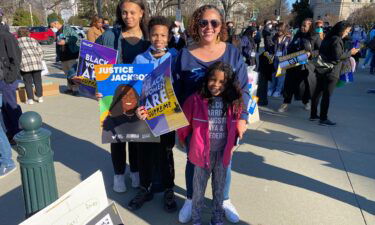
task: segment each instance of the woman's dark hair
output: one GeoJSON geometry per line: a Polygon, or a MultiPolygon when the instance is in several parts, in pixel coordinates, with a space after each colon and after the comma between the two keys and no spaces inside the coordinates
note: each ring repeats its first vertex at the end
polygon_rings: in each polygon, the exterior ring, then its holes
{"type": "Polygon", "coordinates": [[[96,24],[101,20],[103,21],[103,18],[100,17],[96,15],[92,17],[91,21],[90,26],[94,26],[96,24]]]}
{"type": "Polygon", "coordinates": [[[137,92],[132,86],[125,84],[120,84],[116,89],[113,98],[113,100],[110,106],[109,111],[111,116],[115,117],[123,115],[123,111],[121,102],[123,97],[127,92],[124,92],[124,90],[127,86],[129,89],[129,90],[133,89],[136,94],[137,100],[139,100],[139,96],[137,92]]]}
{"type": "Polygon", "coordinates": [[[30,33],[28,28],[24,27],[20,27],[17,32],[18,37],[29,37],[30,33]]]}
{"type": "Polygon", "coordinates": [[[142,31],[144,38],[146,39],[148,38],[148,34],[146,26],[148,18],[148,14],[147,9],[143,0],[122,0],[118,3],[116,11],[116,25],[118,25],[122,27],[123,29],[127,29],[127,27],[122,18],[122,7],[124,3],[128,2],[136,4],[142,9],[143,13],[142,19],[141,19],[140,23],[140,27],[142,31]]]}
{"type": "Polygon", "coordinates": [[[199,42],[200,38],[201,38],[199,34],[199,22],[206,10],[214,9],[220,16],[221,28],[219,35],[221,41],[226,41],[228,37],[227,31],[227,27],[222,14],[219,9],[215,6],[211,5],[204,5],[195,10],[191,18],[190,19],[189,27],[188,28],[189,31],[189,35],[195,42],[199,42]]]}
{"type": "Polygon", "coordinates": [[[310,22],[310,26],[308,32],[306,33],[310,33],[308,34],[312,35],[316,33],[315,30],[314,26],[313,19],[309,18],[307,18],[303,20],[301,24],[301,28],[304,22],[310,22]]]}
{"type": "Polygon", "coordinates": [[[213,100],[213,97],[211,93],[208,88],[208,84],[209,80],[215,73],[215,71],[220,71],[224,72],[225,82],[224,90],[221,94],[223,101],[223,116],[227,111],[228,107],[233,106],[237,111],[243,106],[241,89],[233,71],[232,67],[230,65],[220,61],[218,61],[211,65],[207,70],[206,75],[203,80],[201,88],[198,92],[203,98],[207,98],[209,100],[209,104],[211,104],[213,100]]]}
{"type": "Polygon", "coordinates": [[[338,36],[341,37],[346,29],[353,26],[352,25],[352,24],[345,20],[344,20],[335,24],[328,33],[325,38],[330,38],[334,36],[338,36]]]}
{"type": "Polygon", "coordinates": [[[247,27],[243,34],[243,36],[247,36],[248,38],[252,38],[252,36],[256,31],[257,33],[257,31],[256,27],[252,26],[248,26],[250,27],[247,27]]]}
{"type": "Polygon", "coordinates": [[[152,28],[157,25],[166,26],[166,27],[169,31],[171,24],[170,20],[163,16],[155,16],[151,18],[148,24],[148,32],[150,33],[152,28]]]}

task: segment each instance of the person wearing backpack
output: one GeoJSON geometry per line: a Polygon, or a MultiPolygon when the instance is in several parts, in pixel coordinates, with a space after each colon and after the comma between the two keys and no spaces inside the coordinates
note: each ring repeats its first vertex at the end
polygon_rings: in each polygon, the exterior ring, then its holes
{"type": "Polygon", "coordinates": [[[51,28],[56,34],[56,53],[62,65],[62,69],[67,77],[67,90],[64,92],[67,94],[71,94],[75,96],[78,95],[78,85],[75,84],[71,78],[68,78],[68,73],[71,68],[76,62],[78,58],[79,54],[80,44],[80,40],[79,36],[74,29],[67,25],[64,25],[59,22],[57,17],[51,17],[47,19],[51,28]]]}

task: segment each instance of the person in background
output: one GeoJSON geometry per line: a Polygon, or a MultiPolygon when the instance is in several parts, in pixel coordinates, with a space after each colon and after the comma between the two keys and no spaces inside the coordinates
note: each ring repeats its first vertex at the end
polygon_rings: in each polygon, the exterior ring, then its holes
{"type": "Polygon", "coordinates": [[[346,21],[340,21],[333,27],[322,42],[319,53],[326,63],[330,63],[334,65],[333,69],[323,74],[317,71],[317,85],[314,92],[312,99],[311,107],[310,120],[313,121],[319,120],[319,125],[329,126],[333,126],[337,124],[328,119],[328,113],[330,102],[330,98],[336,85],[339,78],[342,65],[343,61],[358,53],[359,49],[353,48],[350,50],[345,50],[344,46],[343,39],[349,35],[351,30],[351,24],[346,21]],[[320,116],[318,116],[317,108],[321,97],[322,97],[320,104],[320,116]]]}
{"type": "MultiPolygon", "coordinates": [[[[136,56],[144,52],[149,48],[150,44],[147,40],[148,34],[146,23],[148,14],[143,0],[121,0],[117,6],[116,11],[116,26],[113,28],[106,31],[97,39],[96,43],[112,48],[118,51],[116,64],[129,64],[133,63],[136,56]]],[[[126,192],[125,178],[126,160],[126,142],[121,143],[111,143],[110,149],[112,162],[114,170],[114,179],[113,190],[119,193],[126,192]]],[[[140,185],[138,165],[138,153],[139,143],[135,142],[128,142],[130,173],[130,177],[132,181],[132,187],[136,188],[140,185]]],[[[98,93],[96,97],[101,98],[102,94],[98,93]]]]}
{"type": "Polygon", "coordinates": [[[25,27],[19,28],[17,33],[18,35],[18,43],[22,53],[22,59],[20,67],[21,73],[25,86],[27,97],[27,104],[34,104],[34,98],[33,83],[35,87],[35,100],[40,103],[44,102],[43,101],[43,92],[41,72],[43,69],[42,61],[43,57],[43,51],[39,43],[33,38],[29,37],[30,31],[25,27]]]}
{"type": "MultiPolygon", "coordinates": [[[[10,143],[15,144],[13,139],[14,135],[20,131],[18,123],[20,117],[22,113],[21,109],[16,100],[16,89],[18,86],[19,71],[21,59],[21,53],[16,38],[9,32],[7,27],[0,25],[0,92],[0,113],[3,115],[0,115],[0,179],[8,175],[16,169],[16,165],[12,159],[12,151],[10,143]],[[5,133],[2,126],[3,122],[8,133],[5,133]]],[[[2,22],[0,18],[0,23],[2,22]]]]}
{"type": "MultiPolygon", "coordinates": [[[[351,42],[353,47],[356,48],[360,48],[361,44],[364,44],[367,38],[366,33],[358,24],[354,25],[352,32],[350,34],[351,42]]],[[[360,51],[355,55],[353,57],[356,61],[357,65],[359,61],[360,56],[361,58],[361,53],[360,51]]]]}
{"type": "MultiPolygon", "coordinates": [[[[140,189],[134,198],[129,202],[128,207],[132,210],[136,210],[142,207],[146,201],[150,201],[153,197],[151,187],[155,185],[152,182],[154,172],[156,168],[160,167],[160,174],[162,186],[164,193],[164,209],[168,212],[173,212],[177,210],[177,206],[174,194],[174,179],[175,175],[174,170],[173,148],[175,144],[175,131],[160,135],[160,143],[139,143],[138,155],[140,184],[140,189]]],[[[133,63],[136,64],[153,64],[155,69],[166,60],[171,58],[173,65],[178,52],[176,49],[167,49],[170,31],[170,21],[164,17],[157,16],[150,19],[148,26],[148,31],[150,35],[151,46],[143,53],[139,54],[135,59],[133,63]]],[[[137,115],[139,119],[146,120],[148,115],[146,107],[142,106],[137,109],[137,115]]]]}
{"type": "Polygon", "coordinates": [[[234,34],[235,36],[235,32],[234,23],[231,21],[229,21],[226,23],[228,36],[227,42],[230,43],[232,43],[233,39],[232,41],[234,34]]]}
{"type": "MultiPolygon", "coordinates": [[[[311,103],[310,102],[312,93],[314,89],[316,81],[315,69],[311,62],[306,63],[306,64],[291,68],[286,70],[283,97],[284,95],[284,100],[278,111],[281,112],[286,112],[288,108],[291,103],[293,96],[299,96],[301,92],[302,101],[305,110],[310,111],[311,107],[311,103]],[[304,85],[303,91],[300,90],[302,82],[304,85]]],[[[319,36],[314,30],[312,19],[305,19],[302,24],[299,30],[292,40],[288,47],[288,54],[294,53],[300,51],[306,51],[309,58],[310,59],[318,56],[321,43],[321,40],[319,36]]]]}
{"type": "Polygon", "coordinates": [[[75,30],[68,25],[64,25],[59,22],[57,17],[49,17],[48,22],[51,28],[56,34],[56,55],[58,56],[58,60],[60,60],[62,65],[62,69],[67,77],[67,88],[65,91],[66,94],[71,94],[75,96],[79,95],[78,90],[78,86],[69,76],[69,72],[72,67],[77,63],[77,59],[79,55],[80,44],[79,41],[79,37],[75,30]]]}
{"type": "Polygon", "coordinates": [[[2,94],[2,104],[1,111],[4,123],[6,129],[6,133],[8,140],[12,146],[16,144],[13,139],[14,135],[20,131],[19,124],[19,119],[22,113],[21,107],[17,104],[16,91],[18,87],[18,80],[21,79],[20,74],[20,68],[21,58],[22,54],[18,45],[17,39],[8,31],[6,26],[0,26],[0,67],[2,72],[0,78],[0,91],[2,94]]]}
{"type": "Polygon", "coordinates": [[[260,45],[261,41],[261,37],[260,26],[256,26],[256,32],[257,30],[256,35],[254,38],[254,39],[256,46],[256,53],[259,53],[260,45]]]}
{"type": "Polygon", "coordinates": [[[241,52],[244,57],[245,61],[245,63],[249,66],[255,67],[256,65],[256,44],[255,40],[254,40],[257,34],[257,31],[255,27],[248,27],[245,31],[242,37],[241,42],[241,52]]]}
{"type": "Polygon", "coordinates": [[[105,30],[103,28],[103,19],[95,15],[94,17],[93,15],[91,22],[90,26],[91,26],[87,33],[87,40],[91,42],[95,42],[97,38],[103,34],[105,30]]]}
{"type": "Polygon", "coordinates": [[[272,27],[273,29],[272,21],[270,20],[265,20],[264,23],[264,28],[262,32],[262,36],[264,40],[264,50],[268,52],[272,52],[273,54],[274,49],[271,48],[274,48],[273,38],[273,34],[272,27]]]}
{"type": "MultiPolygon", "coordinates": [[[[275,57],[274,60],[274,64],[275,68],[277,68],[278,62],[278,58],[287,54],[287,48],[291,41],[291,36],[289,32],[289,27],[286,23],[282,22],[279,22],[276,26],[276,32],[277,32],[272,41],[274,44],[273,48],[274,46],[273,52],[271,48],[271,51],[275,57]]],[[[275,72],[272,77],[272,80],[268,89],[267,95],[270,96],[276,97],[280,97],[282,93],[284,85],[285,76],[281,76],[277,77],[275,72]]]]}
{"type": "Polygon", "coordinates": [[[170,30],[172,35],[172,36],[169,41],[168,46],[168,48],[173,48],[179,51],[186,46],[186,42],[181,32],[180,26],[176,23],[177,21],[173,23],[170,30]]]}
{"type": "Polygon", "coordinates": [[[315,31],[319,36],[321,40],[323,40],[325,35],[324,32],[324,22],[321,20],[317,20],[315,23],[315,31]]]}
{"type": "Polygon", "coordinates": [[[103,28],[105,31],[109,29],[110,29],[110,27],[109,20],[107,18],[103,18],[103,28]]]}
{"type": "MultiPolygon", "coordinates": [[[[366,55],[365,59],[362,66],[362,69],[365,69],[367,64],[370,62],[370,66],[371,65],[371,61],[373,57],[373,50],[372,52],[370,48],[367,48],[366,55]]],[[[367,45],[374,37],[375,39],[375,25],[373,25],[372,29],[369,31],[367,41],[367,45]]]]}

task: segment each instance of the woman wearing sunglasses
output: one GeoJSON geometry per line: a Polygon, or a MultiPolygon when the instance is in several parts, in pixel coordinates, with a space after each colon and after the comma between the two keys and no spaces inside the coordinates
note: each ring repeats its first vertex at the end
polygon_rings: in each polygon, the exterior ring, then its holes
{"type": "MultiPolygon", "coordinates": [[[[230,44],[225,42],[227,39],[227,30],[223,16],[215,6],[209,5],[204,5],[197,9],[192,15],[189,27],[189,34],[195,43],[187,48],[183,48],[177,58],[176,65],[174,71],[174,88],[181,104],[183,104],[187,97],[196,92],[202,84],[205,73],[208,67],[218,61],[221,61],[231,65],[233,70],[242,90],[243,100],[246,107],[250,97],[247,87],[248,83],[246,65],[243,60],[241,54],[237,48],[230,44]]],[[[179,214],[179,222],[186,223],[190,221],[192,217],[192,206],[194,166],[191,162],[187,161],[186,169],[185,173],[187,190],[187,199],[179,214]]],[[[230,172],[230,164],[227,170],[226,182],[224,190],[224,201],[223,206],[226,218],[232,222],[239,222],[239,217],[236,210],[229,200],[230,172]]],[[[246,130],[246,122],[248,114],[245,109],[241,115],[241,119],[237,126],[239,138],[241,138],[246,130]]]]}

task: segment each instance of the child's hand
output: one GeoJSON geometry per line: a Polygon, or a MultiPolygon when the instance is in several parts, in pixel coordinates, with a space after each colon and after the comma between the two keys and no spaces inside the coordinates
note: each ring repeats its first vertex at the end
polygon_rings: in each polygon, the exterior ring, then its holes
{"type": "Polygon", "coordinates": [[[95,94],[95,96],[98,101],[102,99],[103,97],[103,95],[102,94],[98,92],[98,93],[95,94]]]}
{"type": "Polygon", "coordinates": [[[240,119],[237,123],[237,128],[239,139],[242,139],[243,138],[243,134],[246,132],[247,128],[246,120],[241,119],[241,121],[240,119]]]}
{"type": "Polygon", "coordinates": [[[144,106],[140,106],[142,107],[138,107],[136,111],[136,113],[137,117],[141,120],[146,120],[146,119],[148,115],[148,113],[144,106]]]}

